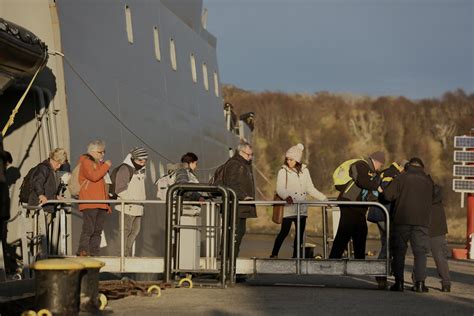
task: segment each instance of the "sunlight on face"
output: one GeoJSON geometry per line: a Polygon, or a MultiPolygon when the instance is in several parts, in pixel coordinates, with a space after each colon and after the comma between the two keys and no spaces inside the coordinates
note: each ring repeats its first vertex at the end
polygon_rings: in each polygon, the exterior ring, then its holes
{"type": "Polygon", "coordinates": [[[294,168],[296,165],[296,161],[294,159],[290,158],[287,157],[286,159],[287,163],[290,168],[294,168]]]}

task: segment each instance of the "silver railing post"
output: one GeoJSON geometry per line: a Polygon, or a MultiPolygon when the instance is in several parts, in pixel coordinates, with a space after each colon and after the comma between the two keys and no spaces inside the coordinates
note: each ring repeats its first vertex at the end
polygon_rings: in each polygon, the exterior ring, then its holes
{"type": "Polygon", "coordinates": [[[125,231],[124,233],[125,225],[125,202],[121,201],[121,219],[120,223],[121,243],[121,250],[120,271],[123,272],[125,271],[125,231]]]}
{"type": "Polygon", "coordinates": [[[296,253],[297,256],[296,261],[296,274],[300,274],[301,273],[300,260],[300,252],[301,248],[300,243],[300,229],[301,231],[300,222],[300,202],[296,203],[297,209],[297,219],[296,232],[297,236],[296,241],[297,239],[296,248],[297,246],[296,253]]]}
{"type": "Polygon", "coordinates": [[[327,209],[326,205],[323,205],[322,208],[322,216],[323,222],[322,220],[323,228],[323,258],[326,259],[327,259],[328,246],[327,239],[327,209]]]}

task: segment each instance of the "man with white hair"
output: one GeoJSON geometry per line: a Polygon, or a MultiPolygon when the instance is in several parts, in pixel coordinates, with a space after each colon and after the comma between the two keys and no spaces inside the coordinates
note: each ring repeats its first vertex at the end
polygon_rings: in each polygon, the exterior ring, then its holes
{"type": "MultiPolygon", "coordinates": [[[[249,143],[245,142],[238,145],[238,152],[226,162],[223,178],[223,184],[234,190],[237,194],[238,200],[243,201],[255,200],[255,187],[252,166],[253,151],[252,147],[249,143]]],[[[238,256],[242,239],[246,232],[246,222],[247,218],[257,218],[255,205],[239,205],[238,209],[235,248],[235,255],[238,256]]]]}
{"type": "MultiPolygon", "coordinates": [[[[80,186],[79,197],[80,200],[106,200],[109,198],[104,178],[113,163],[109,160],[104,161],[105,153],[105,143],[100,140],[92,141],[88,146],[87,153],[81,156],[79,162],[80,166],[79,173],[79,182],[80,186]]],[[[81,203],[79,209],[83,215],[83,224],[79,244],[79,248],[77,254],[80,256],[99,256],[101,235],[105,221],[107,213],[111,213],[110,205],[103,203],[81,203]]]]}

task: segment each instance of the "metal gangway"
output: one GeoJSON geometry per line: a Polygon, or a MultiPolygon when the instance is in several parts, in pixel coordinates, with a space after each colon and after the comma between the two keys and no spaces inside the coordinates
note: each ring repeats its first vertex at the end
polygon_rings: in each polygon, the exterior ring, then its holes
{"type": "MultiPolygon", "coordinates": [[[[390,273],[389,238],[390,234],[390,220],[389,213],[385,206],[377,202],[345,201],[335,201],[312,201],[294,202],[297,210],[297,222],[300,221],[301,213],[300,211],[301,205],[314,206],[321,206],[322,210],[323,228],[323,255],[322,259],[304,258],[304,253],[301,252],[301,248],[297,247],[297,255],[295,259],[272,258],[237,258],[237,274],[249,274],[253,275],[262,274],[285,274],[308,275],[329,275],[352,276],[381,276],[388,277],[390,273]],[[359,260],[347,258],[339,259],[328,259],[328,213],[332,207],[341,205],[354,206],[373,206],[381,208],[384,211],[386,220],[386,259],[373,259],[359,260]]],[[[286,204],[286,201],[240,201],[239,204],[249,204],[259,206],[270,206],[278,204],[286,204]]],[[[297,240],[296,244],[300,246],[300,225],[296,225],[297,227],[296,236],[297,240]]]]}
{"type": "MultiPolygon", "coordinates": [[[[59,221],[66,226],[66,216],[71,213],[70,208],[77,203],[108,203],[112,205],[119,204],[123,206],[127,204],[166,204],[165,225],[165,257],[125,257],[124,212],[120,212],[120,256],[101,256],[100,260],[106,263],[101,272],[124,273],[163,273],[163,280],[168,283],[185,274],[211,273],[218,275],[218,285],[223,288],[234,284],[236,274],[254,275],[263,274],[326,275],[367,276],[389,276],[390,270],[389,248],[390,222],[388,210],[381,204],[377,202],[323,201],[307,201],[294,203],[297,209],[297,218],[299,222],[301,205],[322,207],[323,229],[323,259],[305,258],[299,246],[297,250],[297,257],[293,259],[273,258],[235,258],[235,226],[237,215],[237,204],[250,204],[258,206],[270,206],[287,203],[283,201],[238,201],[235,192],[225,187],[200,184],[175,184],[169,188],[166,201],[154,200],[77,200],[73,199],[61,200],[50,200],[48,204],[59,204],[59,221]],[[376,259],[356,260],[348,258],[342,259],[328,259],[328,213],[333,207],[343,205],[377,206],[385,212],[387,232],[386,237],[387,248],[386,259],[380,260],[376,259]],[[200,269],[180,269],[180,250],[179,236],[183,229],[205,231],[206,243],[205,255],[199,257],[200,269]],[[184,205],[201,205],[206,211],[206,223],[197,225],[182,225],[180,219],[184,205]],[[186,202],[184,196],[187,192],[206,192],[220,198],[202,202],[186,202]]],[[[70,249],[66,249],[66,239],[71,237],[66,229],[60,229],[60,246],[56,255],[63,256],[72,256],[70,249]]],[[[34,247],[22,247],[31,251],[26,260],[24,272],[28,272],[27,266],[38,257],[36,243],[34,247]]],[[[40,219],[41,207],[27,207],[28,212],[32,212],[37,226],[40,219]]],[[[298,246],[300,233],[298,224],[296,234],[298,246]]],[[[38,236],[30,236],[30,241],[41,240],[38,236]]]]}

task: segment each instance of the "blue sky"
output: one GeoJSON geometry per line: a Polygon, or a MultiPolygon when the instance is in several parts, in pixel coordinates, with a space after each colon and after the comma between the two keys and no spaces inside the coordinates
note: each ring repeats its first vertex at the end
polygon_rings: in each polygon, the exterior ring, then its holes
{"type": "Polygon", "coordinates": [[[474,0],[204,0],[204,7],[208,9],[208,30],[218,38],[217,48],[221,82],[256,91],[315,92],[319,91],[346,92],[375,96],[388,95],[402,95],[413,98],[436,97],[449,90],[461,88],[470,93],[474,91],[474,0]]]}

